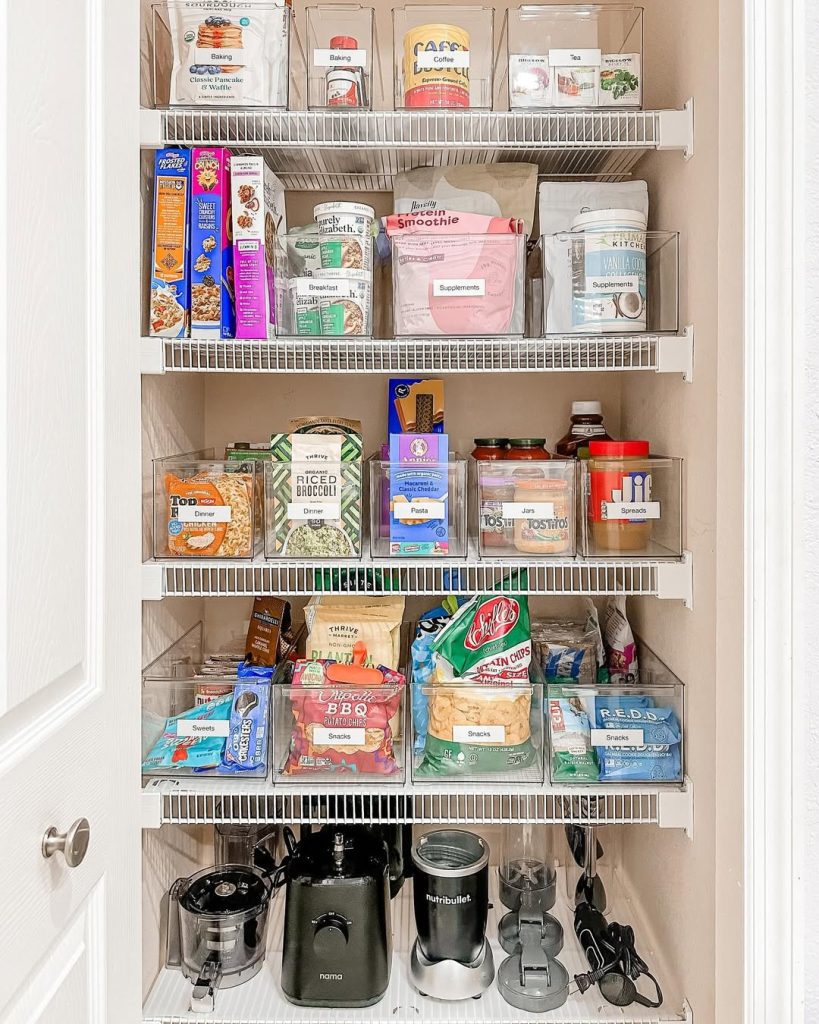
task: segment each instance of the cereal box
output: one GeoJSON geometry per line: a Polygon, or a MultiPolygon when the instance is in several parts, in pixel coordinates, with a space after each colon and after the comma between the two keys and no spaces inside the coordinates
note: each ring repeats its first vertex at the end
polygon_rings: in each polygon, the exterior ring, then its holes
{"type": "Polygon", "coordinates": [[[174,338],[186,337],[188,333],[190,306],[190,284],[188,274],[189,220],[190,212],[191,158],[190,151],[178,149],[159,149],[155,156],[151,278],[149,332],[151,336],[174,338]]]}
{"type": "Polygon", "coordinates": [[[191,339],[233,338],[235,327],[232,235],[230,205],[230,150],[220,148],[194,148],[192,156],[190,262],[191,298],[191,339]]]}
{"type": "Polygon", "coordinates": [[[449,520],[448,497],[448,435],[429,433],[425,434],[390,434],[390,554],[423,556],[446,555],[449,550],[448,524],[449,520]]]}

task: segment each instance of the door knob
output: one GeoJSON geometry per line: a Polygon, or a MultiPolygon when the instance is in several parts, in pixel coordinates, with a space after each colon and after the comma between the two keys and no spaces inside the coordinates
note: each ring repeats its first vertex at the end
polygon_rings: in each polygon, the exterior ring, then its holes
{"type": "Polygon", "coordinates": [[[75,821],[65,833],[59,833],[55,827],[49,828],[43,837],[42,846],[42,853],[45,858],[50,858],[58,852],[63,852],[68,867],[76,867],[81,864],[85,857],[88,849],[90,838],[90,825],[87,819],[82,818],[75,821]]]}

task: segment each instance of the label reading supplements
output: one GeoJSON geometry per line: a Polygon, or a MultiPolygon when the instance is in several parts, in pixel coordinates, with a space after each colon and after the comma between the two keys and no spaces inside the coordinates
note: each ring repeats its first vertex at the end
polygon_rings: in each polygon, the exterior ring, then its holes
{"type": "Polygon", "coordinates": [[[469,296],[484,297],[486,293],[486,284],[485,279],[438,279],[433,281],[433,297],[446,297],[469,296]]]}
{"type": "Polygon", "coordinates": [[[591,293],[640,292],[640,281],[638,275],[624,275],[622,276],[586,276],[585,283],[585,290],[591,293]]]}

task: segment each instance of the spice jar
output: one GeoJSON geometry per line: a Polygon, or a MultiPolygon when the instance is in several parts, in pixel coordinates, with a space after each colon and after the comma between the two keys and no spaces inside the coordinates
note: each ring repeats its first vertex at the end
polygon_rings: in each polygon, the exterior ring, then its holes
{"type": "Polygon", "coordinates": [[[501,467],[494,466],[488,467],[479,467],[480,519],[480,537],[482,548],[512,548],[514,536],[514,521],[503,517],[503,504],[514,501],[516,488],[514,478],[503,473],[501,467]]]}
{"type": "Polygon", "coordinates": [[[538,477],[519,477],[515,482],[514,499],[516,507],[516,517],[514,523],[514,546],[520,552],[545,555],[565,554],[572,549],[571,495],[569,479],[538,477]]]}
{"type": "Polygon", "coordinates": [[[552,457],[545,448],[545,438],[520,438],[509,440],[510,447],[505,456],[507,460],[518,460],[541,461],[548,460],[552,457]]]}
{"type": "Polygon", "coordinates": [[[505,438],[474,438],[475,447],[471,453],[473,458],[479,461],[505,460],[507,448],[509,441],[505,438]]]}
{"type": "Polygon", "coordinates": [[[615,552],[646,552],[652,536],[652,519],[659,518],[660,510],[659,502],[651,502],[651,463],[649,457],[649,442],[642,440],[618,441],[597,441],[590,441],[588,466],[589,482],[589,517],[593,542],[597,549],[615,552]]]}

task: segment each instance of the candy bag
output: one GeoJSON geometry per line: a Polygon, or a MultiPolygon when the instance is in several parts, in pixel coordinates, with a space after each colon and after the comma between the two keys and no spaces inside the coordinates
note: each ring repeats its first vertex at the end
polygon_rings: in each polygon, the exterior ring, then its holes
{"type": "Polygon", "coordinates": [[[227,695],[206,703],[200,704],[178,715],[167,718],[161,737],[155,743],[143,762],[142,769],[144,773],[177,769],[185,771],[214,769],[220,765],[229,729],[229,721],[233,696],[227,695]]]}

